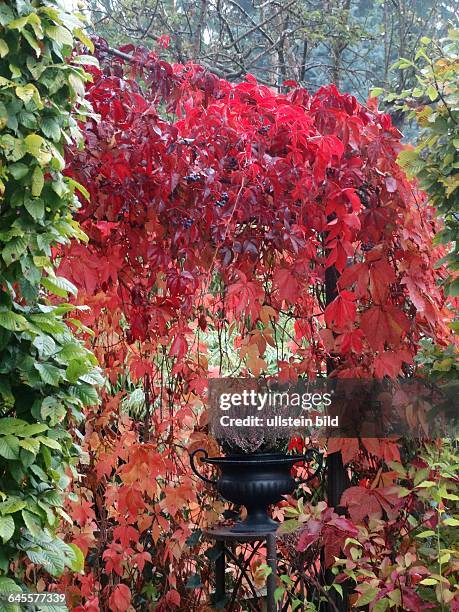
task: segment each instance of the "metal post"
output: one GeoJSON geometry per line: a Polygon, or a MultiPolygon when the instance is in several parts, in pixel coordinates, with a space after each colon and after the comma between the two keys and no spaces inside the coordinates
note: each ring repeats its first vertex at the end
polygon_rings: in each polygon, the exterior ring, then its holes
{"type": "Polygon", "coordinates": [[[276,607],[274,595],[276,587],[277,565],[276,537],[275,533],[266,534],[267,558],[267,564],[270,568],[271,572],[267,578],[267,612],[276,612],[276,607]]]}
{"type": "Polygon", "coordinates": [[[215,544],[218,554],[216,558],[215,565],[216,587],[215,593],[216,601],[217,602],[223,601],[225,597],[225,545],[224,541],[217,540],[215,544]]]}

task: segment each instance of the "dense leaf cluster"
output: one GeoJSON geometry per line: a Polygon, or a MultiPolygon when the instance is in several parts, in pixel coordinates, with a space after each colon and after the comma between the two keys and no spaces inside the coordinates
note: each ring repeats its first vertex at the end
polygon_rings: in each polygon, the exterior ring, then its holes
{"type": "MultiPolygon", "coordinates": [[[[400,156],[399,161],[411,176],[417,178],[444,222],[444,228],[438,236],[437,240],[449,246],[450,252],[444,259],[451,273],[446,283],[446,293],[454,297],[459,296],[459,281],[457,274],[459,267],[459,90],[458,86],[459,64],[459,30],[451,30],[448,37],[438,43],[426,38],[421,39],[422,44],[416,56],[424,63],[416,72],[417,86],[404,92],[405,103],[404,108],[411,118],[417,121],[421,129],[416,149],[404,151],[400,156]]],[[[401,59],[397,64],[400,69],[415,68],[414,63],[401,59]]]]}
{"type": "Polygon", "coordinates": [[[70,329],[72,319],[65,316],[76,308],[60,299],[76,292],[74,285],[54,272],[53,248],[85,237],[72,217],[79,205],[74,191],[82,188],[73,180],[64,176],[64,146],[79,139],[78,121],[87,112],[83,97],[87,76],[81,66],[85,59],[74,55],[75,36],[86,42],[80,18],[64,9],[59,2],[24,2],[0,2],[0,418],[0,590],[13,592],[24,577],[27,566],[32,562],[53,575],[60,575],[66,566],[81,571],[83,559],[78,548],[59,539],[57,533],[62,518],[70,520],[63,508],[65,490],[76,473],[74,466],[81,452],[71,435],[72,424],[81,419],[83,406],[98,402],[94,385],[101,382],[94,357],[70,329]]]}

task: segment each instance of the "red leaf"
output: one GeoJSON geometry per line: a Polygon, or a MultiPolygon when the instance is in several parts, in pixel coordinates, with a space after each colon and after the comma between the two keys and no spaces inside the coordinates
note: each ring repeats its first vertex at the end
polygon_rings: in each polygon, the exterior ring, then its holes
{"type": "Polygon", "coordinates": [[[124,584],[119,584],[115,586],[115,587],[109,599],[110,607],[113,612],[127,612],[131,604],[131,592],[129,588],[124,584]]]}
{"type": "Polygon", "coordinates": [[[166,595],[166,600],[168,604],[172,605],[177,607],[180,606],[180,600],[181,602],[180,594],[175,590],[170,590],[166,595]]]}
{"type": "Polygon", "coordinates": [[[324,314],[327,325],[331,327],[334,325],[335,329],[339,330],[351,325],[355,322],[356,316],[356,305],[354,301],[354,295],[348,291],[342,291],[327,307],[324,314]]]}
{"type": "Polygon", "coordinates": [[[239,271],[239,281],[230,285],[227,292],[227,303],[230,308],[234,309],[236,315],[240,315],[244,314],[249,315],[253,318],[257,318],[261,307],[261,301],[264,296],[264,292],[261,286],[256,281],[248,281],[246,275],[239,271]]]}
{"type": "Polygon", "coordinates": [[[378,303],[383,303],[388,299],[390,284],[395,282],[396,278],[394,270],[388,262],[383,260],[379,260],[372,264],[370,268],[370,292],[374,300],[378,303]]]}
{"type": "Polygon", "coordinates": [[[114,540],[119,541],[123,548],[127,548],[130,545],[131,541],[138,542],[139,538],[139,534],[137,530],[133,527],[129,525],[119,525],[114,528],[113,534],[114,540]]]}
{"type": "Polygon", "coordinates": [[[410,321],[403,311],[394,306],[373,306],[363,313],[361,319],[360,326],[366,336],[371,347],[375,350],[383,350],[386,342],[393,345],[398,346],[402,338],[402,334],[408,330],[410,326],[410,321]]]}
{"type": "Polygon", "coordinates": [[[343,333],[337,337],[336,342],[337,351],[344,353],[354,352],[355,353],[361,353],[363,345],[362,342],[364,336],[362,331],[359,329],[353,329],[352,331],[343,333]]]}
{"type": "Polygon", "coordinates": [[[359,451],[359,440],[355,438],[331,438],[328,442],[328,453],[331,453],[341,451],[344,466],[352,461],[357,455],[359,451]]]}
{"type": "Polygon", "coordinates": [[[177,335],[174,339],[171,345],[169,353],[170,357],[175,357],[179,360],[183,358],[187,352],[188,346],[186,339],[181,335],[177,335]]]}
{"type": "Polygon", "coordinates": [[[297,550],[302,552],[306,550],[312,544],[319,540],[321,534],[322,524],[321,522],[317,520],[312,519],[309,520],[305,529],[300,534],[296,548],[297,550]]]}
{"type": "Polygon", "coordinates": [[[401,368],[403,363],[411,363],[413,359],[411,355],[407,351],[385,351],[375,356],[374,361],[375,374],[378,379],[387,376],[394,378],[400,374],[401,368]]]}
{"type": "Polygon", "coordinates": [[[340,504],[348,508],[352,520],[357,523],[361,523],[365,517],[370,517],[381,518],[382,514],[382,508],[376,496],[373,491],[359,486],[355,486],[347,489],[343,494],[341,498],[340,504]]]}
{"type": "Polygon", "coordinates": [[[279,299],[284,300],[291,304],[294,304],[298,297],[299,293],[299,284],[297,278],[290,269],[281,268],[275,272],[273,279],[274,287],[277,288],[279,299]]]}

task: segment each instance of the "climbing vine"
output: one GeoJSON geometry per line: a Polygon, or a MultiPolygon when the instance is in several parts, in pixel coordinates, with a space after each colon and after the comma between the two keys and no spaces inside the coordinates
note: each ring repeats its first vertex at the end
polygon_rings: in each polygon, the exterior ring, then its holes
{"type": "MultiPolygon", "coordinates": [[[[86,191],[74,179],[64,176],[64,146],[81,140],[78,123],[90,110],[84,99],[87,76],[82,67],[86,57],[73,52],[77,38],[89,46],[80,18],[65,9],[57,2],[0,2],[0,222],[0,592],[21,592],[25,585],[35,587],[45,584],[41,577],[60,576],[66,567],[78,572],[83,571],[84,561],[81,549],[63,539],[62,522],[72,521],[63,508],[71,480],[77,476],[76,466],[81,456],[77,428],[85,406],[96,404],[98,399],[95,385],[102,381],[93,356],[76,333],[81,327],[80,320],[69,318],[75,306],[62,299],[76,294],[76,288],[69,280],[56,274],[53,252],[56,247],[86,238],[72,216],[80,206],[76,193],[86,191]]],[[[2,608],[12,612],[20,609],[19,605],[2,603],[2,608]]]]}

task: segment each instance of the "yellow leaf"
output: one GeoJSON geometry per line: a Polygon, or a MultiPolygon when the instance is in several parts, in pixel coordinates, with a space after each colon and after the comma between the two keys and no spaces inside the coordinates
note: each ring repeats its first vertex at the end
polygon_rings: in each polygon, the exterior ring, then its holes
{"type": "Polygon", "coordinates": [[[37,197],[41,194],[44,184],[44,177],[43,172],[39,166],[36,166],[32,175],[32,196],[37,197]]]}
{"type": "Polygon", "coordinates": [[[2,58],[4,57],[8,54],[9,50],[8,44],[4,40],[0,40],[0,58],[2,58]]]}

